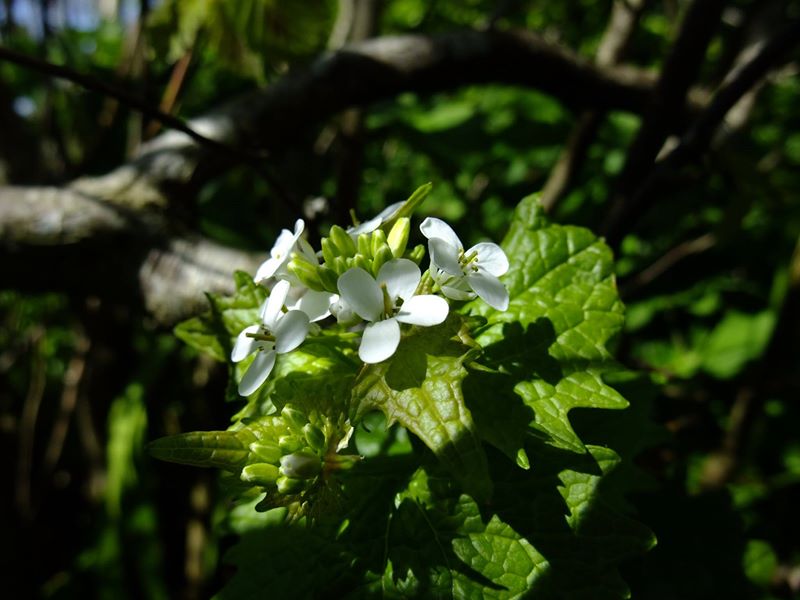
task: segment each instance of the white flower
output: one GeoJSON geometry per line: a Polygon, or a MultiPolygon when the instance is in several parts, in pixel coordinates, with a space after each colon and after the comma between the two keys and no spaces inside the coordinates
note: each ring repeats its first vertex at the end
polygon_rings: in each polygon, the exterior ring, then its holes
{"type": "Polygon", "coordinates": [[[509,263],[505,253],[497,244],[485,242],[479,243],[465,251],[459,238],[450,226],[442,220],[428,217],[421,223],[420,229],[429,242],[429,251],[431,259],[431,274],[440,287],[445,296],[458,300],[466,300],[474,298],[476,294],[492,307],[502,311],[508,309],[509,299],[508,291],[498,278],[508,271],[509,263]]]}
{"type": "Polygon", "coordinates": [[[433,326],[441,323],[446,319],[449,309],[447,301],[440,297],[431,295],[414,295],[421,278],[420,270],[415,263],[406,259],[394,259],[381,266],[376,280],[366,271],[357,267],[349,269],[338,280],[338,288],[344,304],[369,323],[364,330],[359,349],[359,357],[366,363],[378,363],[392,356],[398,347],[400,339],[400,322],[423,326],[433,326]]]}
{"type": "Polygon", "coordinates": [[[304,220],[298,219],[295,224],[294,229],[294,233],[284,228],[280,233],[273,247],[270,251],[270,257],[259,268],[254,279],[258,284],[275,275],[284,271],[291,254],[295,247],[304,229],[304,220]]]}
{"type": "Polygon", "coordinates": [[[310,322],[317,322],[331,315],[331,305],[339,300],[339,295],[322,291],[318,291],[307,288],[303,286],[292,286],[287,307],[290,310],[297,310],[301,311],[307,315],[310,322]]]}
{"type": "Polygon", "coordinates": [[[370,233],[374,231],[379,227],[401,207],[405,202],[398,202],[388,206],[376,216],[369,220],[347,229],[347,233],[352,237],[357,238],[360,233],[370,233]]]}
{"type": "Polygon", "coordinates": [[[309,328],[309,317],[303,312],[294,309],[283,314],[282,309],[290,287],[288,281],[279,281],[274,287],[267,301],[263,304],[260,313],[261,323],[246,327],[238,336],[231,354],[231,360],[238,363],[256,351],[257,355],[245,373],[238,387],[239,395],[248,396],[254,392],[265,382],[274,366],[277,354],[284,354],[297,348],[306,338],[309,328]]]}

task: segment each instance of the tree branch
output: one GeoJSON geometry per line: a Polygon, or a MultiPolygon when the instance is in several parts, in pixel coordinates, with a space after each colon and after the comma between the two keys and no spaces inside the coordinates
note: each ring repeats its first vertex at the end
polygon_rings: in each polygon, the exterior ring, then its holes
{"type": "MultiPolygon", "coordinates": [[[[716,131],[727,114],[745,94],[760,82],[772,68],[778,65],[791,50],[800,44],[800,20],[792,21],[762,45],[760,51],[748,61],[737,66],[729,75],[714,97],[709,106],[700,114],[675,147],[652,169],[647,177],[624,205],[624,210],[618,217],[624,216],[624,225],[629,228],[658,197],[657,191],[679,168],[697,158],[708,148],[716,131]]],[[[614,227],[608,233],[608,241],[615,247],[623,235],[623,219],[613,222],[614,227]]]]}
{"type": "Polygon", "coordinates": [[[675,129],[676,125],[683,115],[686,104],[686,96],[702,65],[706,50],[717,28],[725,4],[725,0],[694,0],[689,7],[681,25],[678,35],[667,56],[639,130],[628,152],[626,163],[617,183],[617,188],[603,229],[610,241],[619,238],[619,230],[623,222],[627,221],[632,195],[650,170],[669,133],[675,129]]]}

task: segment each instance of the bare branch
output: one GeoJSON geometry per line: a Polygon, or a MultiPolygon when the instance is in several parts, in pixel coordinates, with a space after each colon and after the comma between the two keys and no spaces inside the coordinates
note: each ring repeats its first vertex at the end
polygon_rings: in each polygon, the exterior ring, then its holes
{"type": "Polygon", "coordinates": [[[617,240],[622,223],[628,219],[631,196],[650,170],[669,133],[673,130],[685,111],[687,93],[698,74],[708,46],[719,24],[721,14],[725,4],[725,0],[694,0],[689,7],[681,25],[678,35],[667,56],[638,133],[629,149],[626,163],[617,183],[617,190],[603,229],[610,240],[617,240]]]}
{"type": "MultiPolygon", "coordinates": [[[[567,142],[551,172],[543,188],[541,197],[544,210],[550,212],[556,203],[567,193],[585,160],[586,153],[595,136],[604,114],[597,110],[587,110],[580,115],[568,138],[567,142]]],[[[645,4],[644,0],[615,0],[609,22],[601,40],[595,59],[597,65],[607,67],[617,64],[623,57],[645,4]]]]}

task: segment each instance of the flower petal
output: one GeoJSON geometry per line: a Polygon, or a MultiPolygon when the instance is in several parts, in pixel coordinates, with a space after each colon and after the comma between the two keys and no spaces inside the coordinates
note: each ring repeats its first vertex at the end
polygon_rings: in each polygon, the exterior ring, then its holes
{"type": "Polygon", "coordinates": [[[395,213],[405,202],[398,202],[390,205],[385,208],[373,218],[347,229],[347,233],[356,238],[360,233],[369,233],[377,229],[381,224],[395,213]]]}
{"type": "Polygon", "coordinates": [[[424,236],[429,239],[439,238],[460,250],[463,249],[463,245],[455,232],[447,223],[440,219],[432,217],[428,217],[420,224],[420,229],[424,236]]]}
{"type": "Polygon", "coordinates": [[[257,341],[246,334],[251,333],[257,333],[260,328],[258,324],[245,327],[238,335],[231,353],[231,358],[232,362],[239,362],[257,349],[257,341]]]}
{"type": "Polygon", "coordinates": [[[447,317],[449,310],[449,305],[446,300],[438,296],[432,295],[419,295],[411,298],[404,303],[397,314],[396,319],[400,322],[423,326],[432,326],[442,323],[447,317]]]}
{"type": "Polygon", "coordinates": [[[477,264],[480,268],[497,277],[504,275],[509,270],[509,262],[505,253],[499,245],[488,242],[483,242],[475,245],[465,253],[468,255],[477,250],[477,264]]]}
{"type": "Polygon", "coordinates": [[[498,278],[482,270],[467,275],[467,280],[474,291],[488,304],[497,310],[504,311],[508,308],[509,302],[509,296],[508,291],[498,278]]]}
{"type": "Polygon", "coordinates": [[[378,284],[368,272],[355,266],[342,274],[338,279],[337,284],[341,297],[348,306],[363,319],[370,321],[376,321],[380,316],[383,310],[383,295],[378,284]]]}
{"type": "Polygon", "coordinates": [[[278,321],[273,332],[276,339],[275,346],[275,350],[279,355],[295,349],[303,342],[308,334],[309,328],[309,318],[304,312],[297,310],[291,310],[283,315],[278,321]]]}
{"type": "Polygon", "coordinates": [[[464,275],[459,261],[459,249],[444,240],[440,238],[431,238],[428,245],[431,260],[436,267],[451,275],[464,275]]]}
{"type": "Polygon", "coordinates": [[[368,324],[363,333],[359,350],[359,356],[366,364],[372,364],[381,362],[392,356],[395,352],[399,344],[400,338],[400,328],[398,322],[393,318],[368,324]]]}
{"type": "Polygon", "coordinates": [[[293,305],[286,307],[292,310],[299,310],[308,315],[310,322],[315,322],[323,319],[331,314],[330,309],[331,304],[339,299],[338,295],[326,292],[308,289],[293,305]]]}
{"type": "Polygon", "coordinates": [[[290,283],[284,280],[280,280],[274,285],[265,305],[261,316],[263,324],[272,331],[275,326],[290,289],[290,283]]]}
{"type": "Polygon", "coordinates": [[[276,354],[274,350],[259,352],[245,373],[238,387],[238,391],[241,396],[249,396],[259,388],[265,382],[274,366],[276,357],[276,354]]]}
{"type": "Polygon", "coordinates": [[[420,269],[413,261],[406,259],[393,259],[384,264],[378,272],[377,281],[379,285],[386,284],[388,294],[392,299],[401,298],[405,300],[413,296],[419,284],[421,277],[420,269]]]}
{"type": "Polygon", "coordinates": [[[274,275],[283,264],[284,261],[271,257],[259,266],[254,279],[256,283],[260,283],[274,275]]]}

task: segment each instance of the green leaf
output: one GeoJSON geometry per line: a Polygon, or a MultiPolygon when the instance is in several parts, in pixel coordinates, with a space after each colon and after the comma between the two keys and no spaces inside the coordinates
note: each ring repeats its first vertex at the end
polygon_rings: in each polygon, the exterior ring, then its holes
{"type": "Polygon", "coordinates": [[[250,453],[248,445],[258,439],[248,427],[237,431],[220,431],[192,432],[169,436],[155,440],[148,445],[148,450],[152,456],[161,460],[200,467],[215,467],[234,472],[239,471],[246,464],[250,453]]]}
{"type": "Polygon", "coordinates": [[[772,309],[753,314],[747,314],[736,311],[729,311],[712,331],[701,346],[702,368],[710,374],[721,379],[726,379],[735,375],[750,361],[760,356],[765,350],[774,330],[776,322],[776,316],[772,309]]]}
{"type": "Polygon", "coordinates": [[[266,289],[254,282],[252,276],[244,272],[238,271],[233,275],[237,290],[233,296],[207,295],[212,310],[200,316],[191,318],[178,324],[174,330],[175,335],[190,346],[220,361],[227,361],[232,347],[231,339],[238,335],[240,331],[249,325],[258,322],[258,308],[267,296],[266,289]]]}
{"type": "Polygon", "coordinates": [[[463,363],[470,349],[458,337],[463,322],[458,315],[451,315],[445,323],[437,327],[415,329],[402,340],[395,354],[391,359],[375,365],[366,365],[359,375],[353,390],[353,413],[355,421],[371,410],[381,410],[390,424],[398,422],[422,440],[451,471],[469,493],[483,502],[491,495],[491,483],[488,476],[486,458],[471,414],[464,402],[462,383],[467,373],[463,363]]]}
{"type": "Polygon", "coordinates": [[[485,351],[481,361],[489,370],[473,372],[465,383],[467,404],[474,413],[482,436],[522,466],[528,464],[525,455],[521,453],[525,436],[539,436],[554,446],[576,452],[585,452],[585,447],[571,426],[567,413],[576,408],[622,409],[628,402],[602,380],[602,373],[615,365],[605,346],[622,328],[624,310],[616,289],[611,252],[606,245],[586,228],[547,224],[536,197],[528,197],[520,203],[503,246],[509,258],[510,268],[503,280],[509,290],[510,306],[506,312],[497,311],[477,300],[470,304],[466,310],[485,317],[488,323],[475,338],[485,351]]]}

